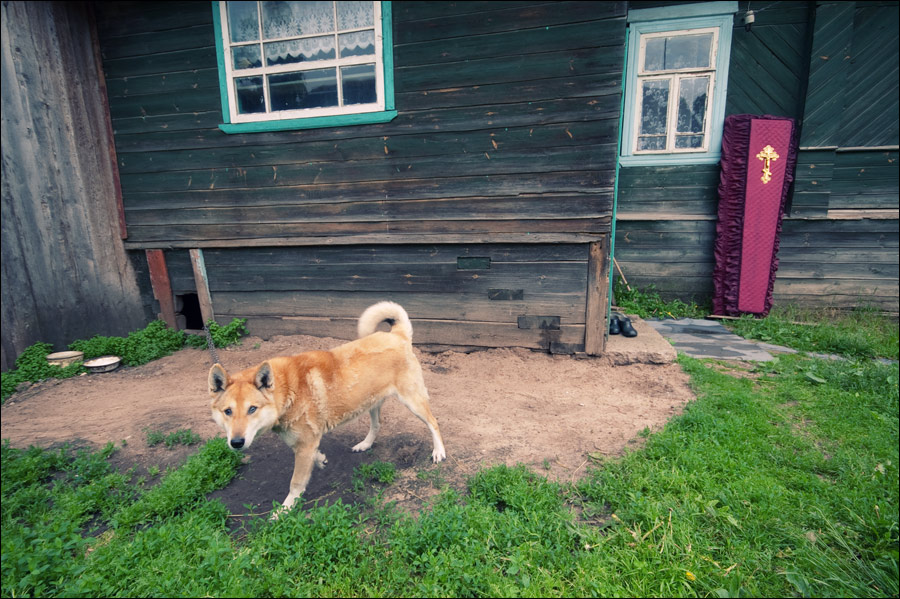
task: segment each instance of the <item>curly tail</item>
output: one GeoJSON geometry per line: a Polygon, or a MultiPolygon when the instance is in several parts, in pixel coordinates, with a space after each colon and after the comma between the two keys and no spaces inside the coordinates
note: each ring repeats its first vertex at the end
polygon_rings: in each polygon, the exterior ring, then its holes
{"type": "Polygon", "coordinates": [[[374,333],[381,322],[386,321],[391,325],[391,333],[398,334],[411,343],[412,337],[412,327],[407,312],[399,304],[388,301],[382,301],[371,306],[364,311],[358,322],[358,337],[361,338],[374,333]]]}

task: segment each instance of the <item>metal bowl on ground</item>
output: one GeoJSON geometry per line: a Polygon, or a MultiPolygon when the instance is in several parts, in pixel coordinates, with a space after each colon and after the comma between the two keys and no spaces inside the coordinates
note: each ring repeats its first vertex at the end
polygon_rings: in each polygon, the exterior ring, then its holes
{"type": "Polygon", "coordinates": [[[65,367],[75,362],[82,361],[84,357],[84,353],[80,351],[65,351],[61,352],[57,352],[49,354],[46,357],[48,364],[61,367],[65,367]]]}
{"type": "Polygon", "coordinates": [[[84,362],[84,366],[92,373],[100,373],[113,371],[121,365],[121,358],[117,356],[103,356],[84,362]]]}

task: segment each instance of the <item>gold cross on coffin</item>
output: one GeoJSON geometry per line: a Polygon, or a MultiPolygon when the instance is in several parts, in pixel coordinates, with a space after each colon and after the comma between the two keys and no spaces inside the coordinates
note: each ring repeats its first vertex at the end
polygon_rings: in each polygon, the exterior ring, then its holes
{"type": "Polygon", "coordinates": [[[764,166],[762,173],[761,181],[764,183],[768,183],[771,179],[770,162],[772,160],[777,160],[779,156],[771,145],[766,145],[761,152],[760,152],[755,156],[764,162],[764,166]]]}

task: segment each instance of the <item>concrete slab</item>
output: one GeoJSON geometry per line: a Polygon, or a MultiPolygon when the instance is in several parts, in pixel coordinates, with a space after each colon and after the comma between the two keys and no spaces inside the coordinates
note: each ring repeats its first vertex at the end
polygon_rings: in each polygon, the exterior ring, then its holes
{"type": "Polygon", "coordinates": [[[665,364],[673,362],[677,356],[676,349],[658,332],[647,322],[635,316],[628,316],[638,334],[636,337],[629,338],[621,335],[609,335],[604,355],[612,364],[623,365],[639,363],[650,364],[665,364]]]}
{"type": "Polygon", "coordinates": [[[752,361],[772,361],[775,357],[766,349],[778,347],[774,346],[763,347],[759,344],[747,340],[731,332],[720,323],[716,321],[686,318],[673,320],[649,320],[648,325],[670,342],[676,350],[698,358],[707,358],[752,361]]]}

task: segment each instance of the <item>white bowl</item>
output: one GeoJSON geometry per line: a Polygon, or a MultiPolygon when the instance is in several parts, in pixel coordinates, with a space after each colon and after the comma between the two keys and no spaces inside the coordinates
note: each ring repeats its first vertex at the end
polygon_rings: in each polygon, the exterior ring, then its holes
{"type": "Polygon", "coordinates": [[[121,363],[121,358],[116,356],[103,356],[84,362],[84,366],[92,373],[100,373],[114,371],[121,363]]]}

